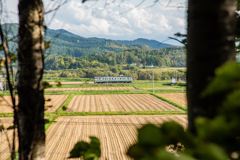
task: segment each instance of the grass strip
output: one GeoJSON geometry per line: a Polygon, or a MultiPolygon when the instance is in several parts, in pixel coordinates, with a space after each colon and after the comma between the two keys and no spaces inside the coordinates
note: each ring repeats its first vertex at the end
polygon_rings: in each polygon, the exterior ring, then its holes
{"type": "Polygon", "coordinates": [[[47,115],[49,116],[45,117],[46,120],[46,118],[50,121],[49,122],[45,124],[44,128],[45,126],[45,133],[47,130],[58,117],[56,114],[49,114],[47,115]]]}
{"type": "Polygon", "coordinates": [[[12,113],[0,113],[0,117],[13,117],[14,114],[12,113]]]}
{"type": "MultiPolygon", "coordinates": [[[[186,89],[154,89],[154,93],[186,93],[186,89]]],[[[148,91],[146,92],[152,93],[152,89],[143,89],[143,91],[148,91]]]]}
{"type": "Polygon", "coordinates": [[[152,95],[159,99],[160,99],[173,105],[176,107],[185,111],[187,111],[187,107],[186,107],[182,105],[172,101],[168,99],[158,95],[154,93],[149,93],[152,95]]]}
{"type": "MultiPolygon", "coordinates": [[[[162,115],[179,114],[185,114],[188,112],[184,111],[111,111],[107,112],[55,112],[51,114],[56,114],[58,116],[88,116],[97,115],[95,116],[100,115],[162,115]]],[[[50,113],[45,113],[45,116],[48,116],[49,114],[50,113]]]]}
{"type": "MultiPolygon", "coordinates": [[[[52,117],[54,118],[49,118],[49,121],[52,122],[58,117],[61,116],[83,116],[100,115],[162,115],[179,114],[187,114],[187,112],[185,111],[111,111],[107,112],[45,112],[45,116],[48,117],[52,117]]],[[[45,125],[45,129],[46,129],[53,123],[49,123],[49,126],[48,125],[45,125]]],[[[13,114],[9,114],[8,118],[9,117],[13,117],[13,114]]],[[[2,117],[4,117],[3,115],[2,117]]]]}
{"type": "Polygon", "coordinates": [[[57,112],[62,112],[64,107],[67,109],[68,106],[71,101],[75,95],[76,94],[70,94],[66,100],[64,102],[56,111],[57,112]]]}
{"type": "Polygon", "coordinates": [[[80,90],[76,91],[45,91],[45,95],[65,95],[69,94],[82,95],[98,95],[115,94],[147,94],[150,92],[146,91],[130,90],[80,90]]]}

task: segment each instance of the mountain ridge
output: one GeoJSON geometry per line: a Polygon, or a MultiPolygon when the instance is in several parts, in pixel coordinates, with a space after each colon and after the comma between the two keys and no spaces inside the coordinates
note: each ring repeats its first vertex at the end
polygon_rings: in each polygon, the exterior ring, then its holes
{"type": "MultiPolygon", "coordinates": [[[[130,41],[126,40],[114,40],[103,38],[94,37],[86,38],[75,34],[68,31],[64,29],[46,29],[45,36],[45,41],[51,41],[50,46],[50,50],[49,48],[46,52],[48,53],[62,55],[68,55],[76,57],[79,57],[87,55],[96,54],[107,52],[114,52],[118,53],[125,49],[136,48],[149,50],[150,49],[160,49],[166,47],[171,47],[172,45],[161,43],[163,44],[159,46],[160,42],[159,42],[155,40],[150,40],[143,38],[139,38],[135,40],[130,41]]],[[[7,27],[9,35],[8,34],[9,39],[10,39],[18,34],[18,24],[14,23],[11,23],[2,25],[5,32],[7,27]]],[[[13,40],[15,41],[9,43],[10,48],[11,52],[15,52],[16,54],[17,43],[17,39],[13,40]]]]}

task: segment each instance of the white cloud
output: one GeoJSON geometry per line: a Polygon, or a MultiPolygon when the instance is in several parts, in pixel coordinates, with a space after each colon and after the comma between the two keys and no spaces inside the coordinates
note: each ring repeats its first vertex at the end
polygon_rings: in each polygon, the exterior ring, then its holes
{"type": "MultiPolygon", "coordinates": [[[[48,14],[45,18],[47,24],[51,22],[50,29],[65,29],[80,36],[89,37],[99,37],[117,39],[126,39],[145,38],[163,40],[177,32],[185,32],[186,25],[185,14],[185,9],[181,9],[174,7],[185,0],[173,0],[167,8],[166,6],[170,0],[161,0],[161,4],[157,3],[154,7],[145,8],[153,4],[154,0],[147,0],[137,8],[135,6],[141,2],[140,0],[132,0],[126,1],[118,0],[105,6],[105,1],[100,0],[97,4],[93,5],[96,2],[87,2],[83,5],[80,0],[72,0],[59,9],[56,13],[53,20],[52,19],[53,14],[48,14]]],[[[17,0],[7,0],[9,8],[16,12],[17,8],[17,0]]],[[[56,3],[48,0],[44,0],[46,10],[53,8],[56,3]]],[[[11,20],[11,22],[17,22],[15,14],[11,20]]]]}

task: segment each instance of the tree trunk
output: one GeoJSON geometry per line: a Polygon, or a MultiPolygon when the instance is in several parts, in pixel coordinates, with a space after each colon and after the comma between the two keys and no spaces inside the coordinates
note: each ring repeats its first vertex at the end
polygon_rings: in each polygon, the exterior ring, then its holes
{"type": "Polygon", "coordinates": [[[235,14],[236,6],[236,0],[188,0],[188,23],[187,46],[187,88],[188,110],[188,116],[189,128],[192,133],[195,133],[194,121],[197,116],[212,118],[216,115],[218,109],[224,99],[225,95],[220,95],[212,97],[201,98],[200,94],[206,87],[215,75],[214,70],[223,64],[230,61],[234,61],[236,56],[235,49],[235,25],[236,18],[235,14]]]}
{"type": "Polygon", "coordinates": [[[44,159],[45,155],[45,143],[44,120],[44,90],[42,80],[44,62],[43,59],[44,48],[43,33],[43,20],[44,12],[42,0],[19,0],[19,39],[18,46],[19,44],[18,59],[18,68],[19,72],[18,77],[18,83],[17,90],[18,88],[19,101],[17,115],[18,113],[18,117],[19,151],[19,160],[28,160],[32,159],[39,160],[44,159]]]}

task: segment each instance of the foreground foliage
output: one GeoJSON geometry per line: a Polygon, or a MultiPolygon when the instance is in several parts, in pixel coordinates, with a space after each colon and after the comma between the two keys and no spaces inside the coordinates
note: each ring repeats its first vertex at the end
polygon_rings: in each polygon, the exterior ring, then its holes
{"type": "Polygon", "coordinates": [[[164,123],[159,127],[149,124],[138,130],[138,142],[131,146],[128,150],[127,154],[135,160],[153,160],[157,159],[172,160],[182,159],[187,160],[195,159],[214,160],[240,159],[239,155],[240,153],[240,143],[239,139],[240,133],[240,127],[238,122],[240,121],[240,105],[239,100],[240,94],[239,85],[240,77],[237,71],[240,71],[240,65],[236,63],[232,63],[217,69],[215,78],[203,94],[203,96],[208,96],[221,93],[222,92],[229,92],[229,94],[221,109],[219,112],[218,116],[211,120],[206,118],[197,118],[195,122],[196,130],[196,135],[192,135],[188,130],[185,131],[183,127],[177,123],[173,122],[168,122],[164,123]],[[166,151],[166,146],[169,146],[172,152],[166,151]]]}

